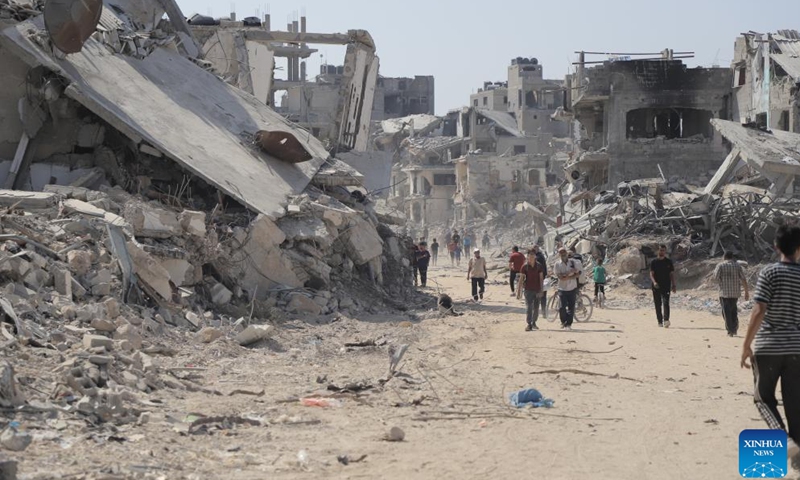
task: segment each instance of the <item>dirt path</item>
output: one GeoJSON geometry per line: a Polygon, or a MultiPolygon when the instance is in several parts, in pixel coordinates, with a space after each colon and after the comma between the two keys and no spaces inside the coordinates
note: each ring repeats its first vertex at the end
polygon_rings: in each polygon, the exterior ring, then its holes
{"type": "MultiPolygon", "coordinates": [[[[52,465],[61,473],[106,472],[124,475],[133,472],[148,478],[388,478],[482,478],[613,479],[738,478],[737,438],[742,429],[763,427],[752,404],[750,373],[737,367],[742,338],[727,338],[721,319],[702,312],[674,311],[671,329],[659,329],[647,303],[635,310],[616,310],[612,293],[607,310],[596,311],[591,323],[577,324],[571,333],[557,329],[558,324],[540,320],[541,331],[525,333],[522,303],[510,297],[507,285],[489,284],[485,304],[466,307],[466,316],[443,318],[430,314],[418,321],[380,315],[333,319],[319,325],[293,322],[266,349],[244,350],[227,341],[187,346],[170,365],[203,367],[195,379],[207,392],[163,392],[152,405],[149,424],[119,428],[114,435],[124,440],[88,436],[68,438],[65,432],[49,447],[39,441],[25,454],[41,475],[52,465]],[[291,397],[363,380],[373,385],[388,372],[386,347],[345,348],[343,343],[368,339],[410,344],[401,375],[389,381],[385,388],[343,398],[343,406],[323,409],[302,406],[291,397]],[[192,413],[259,418],[267,426],[212,427],[192,435],[185,432],[192,413]],[[523,388],[536,388],[556,401],[553,409],[516,410],[507,406],[507,394],[523,388]],[[394,444],[380,439],[392,425],[404,429],[406,441],[394,444]],[[266,391],[263,396],[226,395],[237,389],[266,391]],[[344,466],[336,458],[342,455],[365,460],[344,466]],[[567,368],[591,373],[538,373],[567,368]]],[[[467,298],[469,286],[462,271],[442,267],[431,271],[432,280],[459,300],[467,298]]]]}

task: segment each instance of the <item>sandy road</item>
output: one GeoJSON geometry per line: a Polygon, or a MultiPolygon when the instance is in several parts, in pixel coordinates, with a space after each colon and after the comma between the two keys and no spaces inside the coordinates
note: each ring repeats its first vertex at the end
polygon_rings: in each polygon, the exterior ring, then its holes
{"type": "MultiPolygon", "coordinates": [[[[524,332],[523,303],[510,297],[508,286],[489,284],[485,304],[465,307],[465,316],[443,318],[427,313],[419,322],[404,316],[362,315],[352,319],[313,319],[292,321],[263,349],[245,350],[225,340],[202,346],[187,340],[179,357],[163,360],[163,367],[192,365],[204,368],[195,380],[205,388],[226,392],[241,388],[266,390],[262,397],[165,390],[152,395],[152,418],[147,425],[120,427],[114,434],[125,441],[99,441],[96,435],[80,437],[71,427],[51,431],[55,443],[37,442],[25,454],[22,478],[53,478],[53,470],[67,478],[261,479],[266,478],[494,479],[511,478],[580,479],[738,479],[737,435],[745,428],[763,428],[752,402],[750,372],[738,368],[741,338],[727,338],[720,318],[704,313],[676,310],[671,329],[659,329],[649,307],[615,309],[615,305],[630,305],[631,297],[621,301],[611,292],[608,310],[596,310],[592,321],[565,333],[556,324],[540,320],[540,332],[524,332]],[[379,337],[410,345],[400,377],[337,408],[310,408],[285,399],[325,389],[327,383],[374,382],[386,374],[386,348],[344,349],[344,342],[379,337]],[[265,427],[246,426],[186,435],[179,421],[192,413],[263,418],[265,427]],[[507,406],[507,394],[523,388],[536,388],[556,401],[553,409],[517,410],[507,406]],[[405,430],[405,442],[391,443],[380,440],[391,425],[405,430]],[[336,461],[339,455],[366,459],[346,466],[336,461]],[[112,475],[80,476],[87,472],[106,472],[112,475]],[[298,452],[304,451],[307,462],[298,462],[298,452]],[[568,369],[579,372],[542,373],[568,369]]],[[[464,271],[437,267],[431,271],[432,282],[459,300],[470,295],[464,271]]]]}

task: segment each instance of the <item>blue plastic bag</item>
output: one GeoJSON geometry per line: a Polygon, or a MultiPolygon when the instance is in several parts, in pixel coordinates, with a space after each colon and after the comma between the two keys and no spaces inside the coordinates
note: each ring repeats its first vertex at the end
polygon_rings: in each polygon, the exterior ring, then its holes
{"type": "Polygon", "coordinates": [[[550,408],[554,405],[554,400],[546,398],[536,389],[526,389],[513,393],[509,396],[509,400],[512,406],[519,408],[523,408],[530,405],[535,408],[543,407],[546,408],[550,408]]]}

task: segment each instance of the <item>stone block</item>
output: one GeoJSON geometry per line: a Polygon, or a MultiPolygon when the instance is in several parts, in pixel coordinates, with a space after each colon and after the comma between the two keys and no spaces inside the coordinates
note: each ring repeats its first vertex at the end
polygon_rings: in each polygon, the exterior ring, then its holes
{"type": "Polygon", "coordinates": [[[54,281],[54,285],[57,292],[61,295],[63,295],[72,300],[73,293],[72,286],[72,277],[71,273],[67,270],[57,268],[53,270],[54,281]]]}
{"type": "Polygon", "coordinates": [[[87,290],[74,278],[72,278],[72,288],[73,296],[76,300],[84,298],[87,294],[87,290]]]}
{"type": "Polygon", "coordinates": [[[195,269],[193,264],[186,260],[173,258],[155,258],[168,273],[170,279],[177,287],[193,285],[197,283],[195,276],[195,269]]]}
{"type": "Polygon", "coordinates": [[[110,270],[106,269],[101,269],[96,273],[89,278],[89,285],[94,286],[104,283],[112,283],[113,277],[110,270]]]}
{"type": "Polygon", "coordinates": [[[89,349],[93,348],[102,347],[110,351],[113,347],[113,340],[107,337],[99,335],[94,335],[88,334],[83,336],[83,344],[84,348],[89,349]]]}
{"type": "Polygon", "coordinates": [[[111,285],[108,283],[101,283],[96,285],[92,286],[92,295],[98,297],[103,297],[107,296],[111,294],[111,285]]]}
{"type": "Polygon", "coordinates": [[[25,191],[9,190],[4,190],[0,189],[0,206],[5,207],[10,207],[15,206],[15,208],[26,210],[45,209],[55,206],[58,202],[59,196],[54,193],[25,191]]]}
{"type": "Polygon", "coordinates": [[[113,362],[113,357],[105,355],[91,355],[88,359],[89,362],[98,366],[103,365],[107,365],[113,362]]]}
{"type": "Polygon", "coordinates": [[[275,285],[280,284],[296,288],[302,287],[303,283],[294,271],[292,263],[280,246],[285,241],[286,236],[274,222],[264,215],[259,215],[251,224],[247,232],[241,231],[234,234],[243,244],[242,252],[235,255],[244,255],[249,261],[241,262],[240,283],[245,289],[251,292],[257,290],[260,296],[265,296],[267,291],[275,285]]]}
{"type": "Polygon", "coordinates": [[[205,327],[195,334],[195,338],[202,343],[210,343],[224,336],[223,332],[216,328],[210,327],[205,327]]]}
{"type": "Polygon", "coordinates": [[[212,302],[217,305],[225,305],[231,302],[233,295],[234,294],[221,283],[217,283],[212,286],[211,291],[210,290],[212,302]]]}
{"type": "Polygon", "coordinates": [[[618,252],[615,259],[618,275],[637,274],[646,268],[646,264],[644,256],[639,249],[633,247],[629,247],[618,252]]]}
{"type": "Polygon", "coordinates": [[[102,332],[109,332],[107,333],[113,332],[117,330],[117,326],[112,322],[108,320],[96,318],[91,320],[90,326],[96,330],[102,332]]]}
{"type": "Polygon", "coordinates": [[[322,310],[321,306],[317,304],[314,300],[304,295],[298,294],[293,294],[287,306],[287,310],[292,313],[316,316],[320,314],[322,310]]]}
{"type": "Polygon", "coordinates": [[[126,203],[123,217],[130,223],[133,228],[135,236],[139,237],[156,238],[164,239],[181,235],[183,231],[177,213],[148,204],[138,203],[126,203]]]}
{"type": "Polygon", "coordinates": [[[360,217],[354,217],[351,222],[346,232],[342,234],[347,250],[349,256],[357,266],[363,265],[382,255],[383,251],[383,241],[374,226],[366,220],[360,217]]]}
{"type": "Polygon", "coordinates": [[[143,340],[141,335],[136,330],[135,326],[128,324],[118,328],[114,334],[114,340],[121,341],[126,341],[130,343],[130,348],[134,350],[141,350],[143,340]]]}
{"type": "Polygon", "coordinates": [[[106,309],[107,318],[112,319],[119,317],[121,313],[120,308],[119,302],[114,298],[109,298],[102,302],[106,309]]]}
{"type": "Polygon", "coordinates": [[[322,250],[326,250],[331,247],[333,238],[324,221],[315,217],[284,217],[278,221],[278,225],[286,236],[286,239],[296,242],[312,242],[322,250]]]}
{"type": "Polygon", "coordinates": [[[92,266],[91,255],[89,252],[80,250],[74,250],[67,253],[67,258],[69,266],[72,272],[78,275],[85,275],[90,271],[92,266]]]}
{"type": "Polygon", "coordinates": [[[36,267],[32,267],[23,279],[24,284],[32,289],[37,291],[48,284],[50,279],[50,275],[46,272],[36,267]]]}
{"type": "Polygon", "coordinates": [[[184,231],[190,235],[203,238],[207,235],[206,224],[206,215],[204,212],[185,210],[179,215],[180,224],[184,231]]]}
{"type": "Polygon", "coordinates": [[[236,337],[236,342],[242,346],[247,346],[269,338],[274,334],[274,327],[266,325],[251,325],[241,332],[236,337]]]}
{"type": "Polygon", "coordinates": [[[154,258],[131,241],[127,242],[127,248],[133,263],[134,271],[141,281],[145,283],[163,299],[170,301],[172,300],[172,288],[169,283],[171,278],[169,272],[154,258]]]}

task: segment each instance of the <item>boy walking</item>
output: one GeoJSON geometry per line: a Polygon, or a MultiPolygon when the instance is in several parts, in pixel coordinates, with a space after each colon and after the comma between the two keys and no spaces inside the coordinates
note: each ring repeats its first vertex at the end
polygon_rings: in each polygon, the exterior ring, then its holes
{"type": "Polygon", "coordinates": [[[485,282],[487,278],[486,259],[482,257],[479,249],[475,249],[474,254],[474,258],[470,259],[468,269],[467,278],[472,282],[472,294],[474,301],[483,300],[485,289],[485,282]]]}
{"type": "Polygon", "coordinates": [[[536,324],[539,314],[539,305],[541,296],[543,292],[544,277],[544,273],[537,259],[535,250],[532,249],[527,252],[527,263],[521,268],[519,284],[517,291],[517,298],[521,298],[523,291],[527,308],[526,315],[526,320],[527,324],[526,331],[539,330],[536,324]]]}
{"type": "Polygon", "coordinates": [[[512,295],[513,297],[516,291],[515,282],[517,276],[526,262],[526,258],[523,254],[519,252],[519,246],[513,246],[509,261],[510,280],[510,284],[512,295]]]}
{"type": "Polygon", "coordinates": [[[595,303],[599,305],[598,301],[600,292],[605,296],[605,292],[604,288],[606,283],[606,270],[603,264],[603,258],[597,260],[597,264],[593,270],[593,280],[595,285],[594,298],[595,303]]]}
{"type": "Polygon", "coordinates": [[[431,257],[433,265],[436,266],[438,258],[439,244],[435,238],[434,238],[432,243],[431,246],[431,257]]]}
{"type": "Polygon", "coordinates": [[[739,324],[738,313],[738,301],[741,296],[742,288],[744,288],[745,296],[745,301],[749,300],[749,292],[745,272],[741,265],[736,261],[732,252],[726,252],[724,256],[724,261],[717,266],[714,273],[714,278],[718,283],[720,291],[720,300],[722,309],[722,313],[725,323],[728,336],[733,337],[738,333],[739,324]]]}
{"type": "Polygon", "coordinates": [[[425,288],[427,285],[427,272],[431,256],[430,252],[427,249],[427,242],[420,242],[417,252],[416,256],[417,262],[417,268],[419,272],[421,287],[425,288]]]}
{"type": "Polygon", "coordinates": [[[659,327],[670,328],[670,293],[676,293],[676,286],[674,274],[674,266],[672,260],[666,257],[667,249],[666,245],[659,245],[658,257],[651,262],[650,273],[655,309],[659,327]]]}
{"type": "Polygon", "coordinates": [[[754,294],[755,307],[752,312],[743,347],[741,367],[753,369],[755,382],[754,400],[758,410],[770,429],[788,430],[789,441],[787,447],[788,453],[794,467],[800,467],[800,389],[800,318],[797,314],[800,306],[800,227],[782,225],[777,230],[775,244],[781,255],[781,261],[762,269],[754,294]],[[781,417],[776,396],[776,388],[780,380],[786,424],[781,417]],[[755,348],[750,347],[755,339],[755,348]]]}

